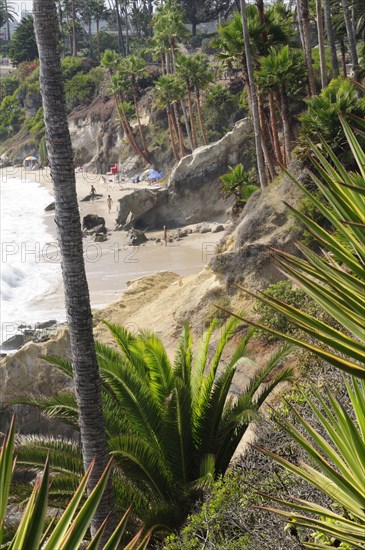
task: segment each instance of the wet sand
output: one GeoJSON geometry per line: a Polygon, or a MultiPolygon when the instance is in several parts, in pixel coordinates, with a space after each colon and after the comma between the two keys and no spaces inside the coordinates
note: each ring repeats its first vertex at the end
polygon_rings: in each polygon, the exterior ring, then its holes
{"type": "MultiPolygon", "coordinates": [[[[139,247],[126,246],[126,231],[114,231],[118,205],[118,199],[122,198],[124,193],[132,188],[141,188],[144,184],[116,183],[106,176],[82,173],[76,173],[78,201],[89,194],[91,185],[103,196],[93,202],[79,202],[81,219],[87,214],[96,214],[105,218],[107,228],[111,231],[108,240],[102,243],[95,243],[92,236],[84,239],[84,256],[92,307],[99,308],[117,300],[130,281],[148,274],[167,271],[178,273],[182,277],[198,272],[207,265],[214,251],[216,243],[220,240],[222,233],[193,234],[181,240],[170,243],[166,246],[162,243],[155,243],[156,237],[163,238],[162,232],[147,232],[147,237],[152,240],[139,247]],[[107,201],[108,193],[113,198],[112,211],[108,212],[107,201]]],[[[47,312],[52,316],[63,309],[63,289],[61,284],[55,293],[39,300],[35,305],[41,319],[47,318],[47,312]]],[[[45,187],[53,196],[53,188],[48,169],[33,172],[9,167],[9,176],[23,178],[27,181],[35,181],[45,187]]],[[[51,234],[54,238],[47,253],[49,261],[61,264],[57,255],[56,238],[56,229],[53,211],[44,213],[44,220],[51,234]]],[[[56,320],[62,320],[59,313],[56,320]]]]}

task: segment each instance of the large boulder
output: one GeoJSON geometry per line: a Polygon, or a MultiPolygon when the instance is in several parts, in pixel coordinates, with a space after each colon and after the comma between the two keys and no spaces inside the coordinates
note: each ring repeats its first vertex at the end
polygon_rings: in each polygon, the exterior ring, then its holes
{"type": "Polygon", "coordinates": [[[141,231],[133,229],[132,229],[128,231],[126,239],[126,244],[129,246],[139,246],[144,243],[148,241],[148,240],[145,234],[141,231]]]}
{"type": "Polygon", "coordinates": [[[124,194],[123,198],[119,200],[119,209],[117,223],[127,229],[134,225],[149,212],[154,210],[158,206],[164,204],[167,200],[167,189],[154,189],[140,188],[142,189],[132,190],[124,194]]]}
{"type": "Polygon", "coordinates": [[[82,223],[83,229],[85,229],[89,231],[93,229],[98,232],[105,232],[105,219],[102,217],[98,216],[94,214],[88,214],[83,218],[83,222],[82,223]]]}
{"type": "Polygon", "coordinates": [[[54,433],[72,438],[73,430],[57,420],[51,420],[41,415],[40,411],[33,407],[25,405],[14,405],[13,401],[20,397],[31,394],[35,395],[40,394],[51,396],[72,388],[72,381],[41,358],[46,355],[58,355],[66,358],[70,358],[70,350],[69,335],[67,330],[60,328],[56,336],[44,343],[36,343],[30,342],[13,354],[0,360],[0,432],[6,432],[12,415],[16,413],[16,427],[18,433],[54,433]]]}

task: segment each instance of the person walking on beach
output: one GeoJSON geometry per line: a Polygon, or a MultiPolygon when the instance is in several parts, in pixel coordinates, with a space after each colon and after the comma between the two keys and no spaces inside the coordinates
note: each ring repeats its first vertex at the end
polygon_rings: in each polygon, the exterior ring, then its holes
{"type": "Polygon", "coordinates": [[[167,246],[167,230],[166,226],[163,226],[163,239],[165,243],[165,246],[167,246]]]}
{"type": "Polygon", "coordinates": [[[107,202],[109,214],[111,213],[111,209],[112,207],[113,201],[110,195],[108,195],[107,200],[107,202]]]}
{"type": "Polygon", "coordinates": [[[95,195],[96,191],[95,187],[92,184],[91,187],[90,194],[92,202],[94,202],[95,195]]]}

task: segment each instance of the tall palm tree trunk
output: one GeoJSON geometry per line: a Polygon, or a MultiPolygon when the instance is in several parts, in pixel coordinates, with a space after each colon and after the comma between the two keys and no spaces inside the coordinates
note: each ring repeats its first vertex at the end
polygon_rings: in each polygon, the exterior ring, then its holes
{"type": "Polygon", "coordinates": [[[148,146],[147,145],[142,127],[139,113],[138,102],[135,94],[134,93],[133,98],[134,104],[137,121],[139,133],[143,149],[146,155],[148,156],[149,154],[148,146]]]}
{"type": "MultiPolygon", "coordinates": [[[[70,337],[74,380],[78,407],[83,458],[85,469],[95,458],[95,466],[90,477],[88,487],[89,492],[93,489],[105,468],[108,461],[108,449],[103,418],[101,396],[101,383],[94,345],[92,319],[88,287],[83,256],[83,248],[80,218],[77,200],[72,148],[67,119],[63,79],[60,62],[58,21],[55,2],[48,0],[34,0],[34,24],[40,59],[40,82],[45,119],[47,151],[53,182],[55,198],[55,218],[62,261],[62,271],[65,293],[65,304],[70,337]]],[[[94,532],[113,509],[113,501],[110,484],[94,517],[92,527],[94,532]]]]}
{"type": "Polygon", "coordinates": [[[185,156],[187,152],[184,144],[182,128],[180,117],[179,103],[177,103],[173,105],[177,106],[176,107],[175,111],[176,119],[176,123],[178,134],[178,139],[181,157],[185,156]]]}
{"type": "Polygon", "coordinates": [[[354,77],[358,80],[359,74],[359,65],[357,52],[356,45],[356,40],[354,27],[350,12],[349,4],[348,0],[341,0],[347,35],[350,49],[351,61],[352,61],[354,77]]]}
{"type": "Polygon", "coordinates": [[[100,62],[101,51],[100,38],[100,19],[101,18],[97,17],[96,22],[96,33],[97,51],[97,57],[100,62]]]}
{"type": "Polygon", "coordinates": [[[269,138],[267,128],[265,113],[261,95],[259,93],[258,98],[258,105],[260,122],[261,134],[261,139],[262,147],[265,163],[268,172],[269,178],[270,182],[276,175],[273,163],[271,157],[268,144],[269,142],[269,138]]]}
{"type": "Polygon", "coordinates": [[[330,0],[323,0],[323,4],[325,24],[326,32],[329,45],[330,49],[332,70],[332,76],[335,78],[339,76],[339,65],[337,55],[335,40],[330,7],[330,0]]]}
{"type": "Polygon", "coordinates": [[[304,53],[308,76],[308,92],[310,97],[316,94],[314,74],[312,60],[312,52],[310,34],[309,2],[309,0],[297,0],[298,12],[298,16],[301,21],[302,35],[303,47],[304,53]]]}
{"type": "Polygon", "coordinates": [[[324,32],[322,6],[321,0],[316,0],[317,25],[318,41],[320,61],[321,85],[322,90],[327,86],[328,82],[327,68],[326,63],[325,53],[324,32]]]}
{"type": "Polygon", "coordinates": [[[88,23],[88,31],[89,47],[90,57],[93,58],[94,54],[93,50],[92,31],[92,23],[91,16],[89,16],[88,23]]]}
{"type": "Polygon", "coordinates": [[[192,151],[194,150],[192,132],[189,120],[189,118],[188,114],[184,101],[183,97],[180,101],[180,105],[183,113],[185,127],[189,142],[190,147],[192,151]]]}
{"type": "MultiPolygon", "coordinates": [[[[194,122],[192,117],[190,120],[190,125],[188,118],[186,108],[183,99],[181,99],[180,104],[183,114],[184,118],[184,122],[190,146],[193,151],[196,146],[196,133],[195,136],[195,146],[194,143],[193,130],[192,130],[194,122]]],[[[172,36],[170,39],[171,57],[171,62],[169,65],[169,57],[167,52],[166,62],[167,72],[171,74],[176,72],[176,67],[175,44],[175,40],[172,36]]]]}
{"type": "Polygon", "coordinates": [[[72,56],[76,57],[77,55],[78,48],[77,39],[76,16],[76,0],[72,0],[72,56]]]}
{"type": "Polygon", "coordinates": [[[175,160],[179,162],[180,158],[178,154],[175,142],[174,131],[173,115],[172,115],[170,106],[169,105],[166,109],[167,113],[169,132],[170,136],[170,140],[175,160]]]}
{"type": "Polygon", "coordinates": [[[119,8],[119,4],[118,0],[114,0],[116,17],[117,26],[118,38],[118,42],[119,50],[125,57],[126,53],[125,48],[122,31],[121,20],[120,12],[119,8]]]}
{"type": "Polygon", "coordinates": [[[348,77],[347,76],[346,57],[346,51],[345,44],[343,39],[340,40],[341,59],[342,70],[344,78],[348,77]]]}
{"type": "Polygon", "coordinates": [[[183,143],[183,139],[181,127],[179,111],[178,110],[178,106],[176,102],[175,101],[172,105],[172,107],[173,115],[172,115],[174,123],[174,128],[177,136],[180,149],[180,152],[181,156],[185,156],[183,151],[185,150],[183,143]]]}
{"type": "Polygon", "coordinates": [[[148,163],[149,161],[147,154],[143,151],[141,149],[137,143],[130,125],[125,112],[123,104],[123,97],[120,101],[116,95],[115,97],[116,103],[121,122],[126,136],[130,144],[138,156],[139,156],[148,163]]]}
{"type": "Polygon", "coordinates": [[[273,138],[273,142],[274,150],[277,162],[281,165],[283,164],[283,159],[280,144],[278,130],[277,119],[275,109],[274,98],[273,93],[274,92],[270,91],[268,96],[269,100],[270,120],[273,138]]]}
{"type": "Polygon", "coordinates": [[[288,99],[286,91],[283,85],[280,90],[280,96],[281,110],[283,125],[284,144],[286,165],[287,166],[289,162],[291,154],[292,142],[292,134],[291,130],[289,110],[288,99]]]}
{"type": "Polygon", "coordinates": [[[267,186],[267,180],[265,170],[263,154],[261,142],[261,136],[259,116],[256,86],[253,77],[253,73],[251,55],[249,44],[249,37],[246,6],[245,0],[240,0],[241,13],[245,46],[245,52],[247,69],[247,73],[250,93],[250,100],[254,131],[257,165],[260,186],[263,188],[267,186]]]}
{"type": "Polygon", "coordinates": [[[193,111],[192,101],[190,88],[188,83],[186,83],[186,87],[188,102],[189,115],[191,128],[192,140],[193,149],[197,148],[197,138],[195,125],[193,111]]]}
{"type": "Polygon", "coordinates": [[[204,123],[201,110],[201,102],[200,91],[198,87],[196,87],[196,99],[197,111],[200,129],[202,134],[204,145],[208,145],[208,142],[204,125],[204,123]]]}

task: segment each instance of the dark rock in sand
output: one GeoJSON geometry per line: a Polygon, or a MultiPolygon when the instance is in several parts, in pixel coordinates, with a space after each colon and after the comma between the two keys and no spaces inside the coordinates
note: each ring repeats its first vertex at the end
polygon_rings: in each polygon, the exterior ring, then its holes
{"type": "Polygon", "coordinates": [[[44,210],[47,211],[51,211],[55,210],[55,203],[54,201],[51,203],[47,206],[46,206],[44,210]]]}
{"type": "Polygon", "coordinates": [[[87,214],[83,219],[82,225],[83,229],[89,230],[94,229],[95,232],[104,232],[105,228],[105,219],[96,215],[92,214],[87,214]]]}
{"type": "Polygon", "coordinates": [[[107,240],[107,237],[105,233],[97,233],[94,238],[94,242],[103,242],[107,240]]]}
{"type": "Polygon", "coordinates": [[[26,341],[26,338],[24,334],[16,334],[8,339],[2,343],[0,349],[3,350],[11,350],[18,349],[23,346],[26,341]]]}
{"type": "Polygon", "coordinates": [[[221,232],[225,230],[224,226],[221,224],[217,224],[212,226],[211,231],[212,233],[216,233],[221,232]]]}
{"type": "Polygon", "coordinates": [[[148,240],[145,234],[141,231],[133,229],[131,229],[130,231],[129,229],[126,239],[126,244],[129,246],[138,246],[148,241],[148,240]]]}
{"type": "Polygon", "coordinates": [[[196,232],[202,234],[206,233],[211,232],[211,227],[209,224],[203,223],[202,224],[198,224],[195,229],[196,232]]]}
{"type": "Polygon", "coordinates": [[[36,328],[41,329],[46,329],[52,327],[57,324],[57,321],[55,320],[50,320],[48,321],[47,321],[39,323],[36,324],[36,328]]]}
{"type": "Polygon", "coordinates": [[[94,199],[98,199],[104,196],[101,194],[95,193],[93,198],[91,194],[87,195],[82,199],[81,198],[80,202],[86,202],[91,201],[94,197],[94,199]]]}

